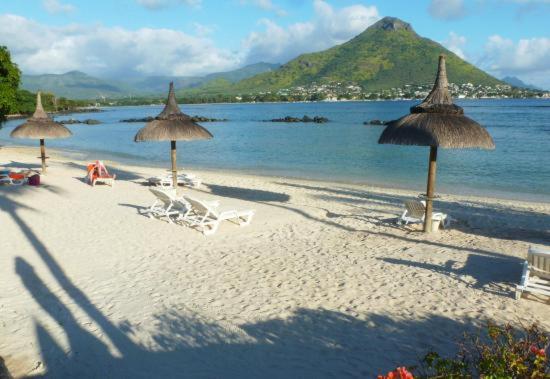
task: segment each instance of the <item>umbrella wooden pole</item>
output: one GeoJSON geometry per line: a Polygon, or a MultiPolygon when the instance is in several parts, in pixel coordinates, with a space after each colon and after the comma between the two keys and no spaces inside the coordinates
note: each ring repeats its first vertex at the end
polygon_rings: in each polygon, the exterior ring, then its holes
{"type": "Polygon", "coordinates": [[[46,172],[46,164],[45,145],[45,141],[44,139],[40,139],[40,147],[41,155],[42,169],[42,173],[45,174],[46,172]]]}
{"type": "Polygon", "coordinates": [[[424,232],[428,233],[432,232],[432,225],[433,203],[433,198],[435,190],[436,167],[437,153],[437,146],[431,146],[430,149],[429,165],[427,186],[426,201],[426,211],[424,223],[424,232]]]}
{"type": "Polygon", "coordinates": [[[172,177],[173,187],[177,189],[177,162],[176,145],[176,141],[172,139],[171,144],[171,153],[172,173],[172,177]]]}

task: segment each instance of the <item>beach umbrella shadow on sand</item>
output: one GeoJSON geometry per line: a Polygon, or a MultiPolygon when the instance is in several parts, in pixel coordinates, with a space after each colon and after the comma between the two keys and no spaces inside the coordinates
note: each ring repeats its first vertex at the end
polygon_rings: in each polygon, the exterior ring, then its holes
{"type": "Polygon", "coordinates": [[[49,139],[66,138],[72,135],[71,131],[63,125],[52,120],[43,109],[40,92],[37,93],[36,109],[32,117],[27,120],[24,124],[18,126],[10,133],[10,137],[15,138],[38,139],[40,140],[41,157],[42,165],[42,174],[46,173],[46,166],[45,139],[49,139]]]}
{"type": "Polygon", "coordinates": [[[426,200],[426,210],[424,222],[424,231],[429,233],[432,229],[432,215],[435,184],[437,152],[438,148],[470,148],[491,149],[495,148],[494,142],[486,129],[473,120],[465,116],[462,108],[454,104],[448,89],[448,82],[444,55],[440,55],[437,77],[432,90],[420,105],[411,107],[409,115],[404,116],[397,120],[390,122],[380,136],[378,143],[383,144],[429,146],[430,150],[426,200]]]}
{"type": "Polygon", "coordinates": [[[210,139],[214,136],[205,128],[192,121],[191,117],[183,113],[178,106],[175,96],[173,82],[171,82],[167,102],[164,109],[154,120],[147,123],[143,128],[139,130],[134,139],[135,142],[152,141],[170,141],[171,146],[172,179],[174,188],[177,188],[177,170],[176,141],[185,141],[210,139]]]}

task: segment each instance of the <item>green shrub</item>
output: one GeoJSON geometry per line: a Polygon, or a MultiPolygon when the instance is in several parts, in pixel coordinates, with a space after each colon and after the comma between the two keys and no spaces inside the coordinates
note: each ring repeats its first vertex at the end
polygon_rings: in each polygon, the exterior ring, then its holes
{"type": "Polygon", "coordinates": [[[435,352],[428,353],[423,360],[425,371],[422,376],[429,378],[462,378],[481,377],[487,379],[512,378],[550,379],[550,364],[547,354],[549,346],[549,337],[535,324],[517,331],[509,324],[501,326],[488,322],[487,329],[487,336],[481,337],[467,334],[462,342],[460,351],[456,357],[451,359],[441,357],[435,352]]]}

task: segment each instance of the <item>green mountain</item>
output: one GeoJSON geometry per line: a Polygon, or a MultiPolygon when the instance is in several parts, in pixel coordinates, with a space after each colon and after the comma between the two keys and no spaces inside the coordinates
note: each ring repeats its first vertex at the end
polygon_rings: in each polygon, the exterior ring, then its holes
{"type": "Polygon", "coordinates": [[[409,24],[393,17],[386,17],[369,27],[362,33],[345,43],[321,52],[300,55],[273,72],[264,73],[242,81],[235,86],[235,90],[245,93],[250,91],[273,90],[317,83],[354,83],[362,86],[366,90],[377,90],[401,87],[407,84],[425,84],[433,82],[438,60],[438,56],[442,53],[447,55],[447,71],[450,82],[458,84],[470,82],[475,84],[490,85],[502,84],[503,83],[465,61],[438,43],[418,35],[409,24]]]}
{"type": "Polygon", "coordinates": [[[222,80],[226,86],[255,75],[277,69],[281,65],[266,63],[256,63],[231,71],[211,74],[199,77],[154,76],[113,80],[96,78],[79,71],[73,71],[58,75],[54,74],[34,75],[23,75],[21,88],[33,92],[40,90],[54,93],[58,96],[74,99],[119,98],[134,96],[157,95],[165,95],[170,81],[174,81],[177,89],[196,88],[203,86],[213,85],[222,80]]]}
{"type": "Polygon", "coordinates": [[[58,96],[76,99],[91,99],[101,97],[120,97],[128,93],[128,89],[119,83],[96,78],[79,71],[72,71],[64,74],[22,75],[21,88],[33,92],[40,90],[54,93],[58,96]]]}

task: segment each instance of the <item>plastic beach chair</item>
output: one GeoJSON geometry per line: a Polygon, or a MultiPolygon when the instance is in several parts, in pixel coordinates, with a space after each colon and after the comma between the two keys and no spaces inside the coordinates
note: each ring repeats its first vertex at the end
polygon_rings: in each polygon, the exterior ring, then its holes
{"type": "Polygon", "coordinates": [[[198,229],[205,235],[212,235],[217,231],[222,221],[227,220],[235,223],[240,226],[245,226],[250,224],[255,212],[254,210],[220,210],[217,204],[200,200],[184,195],[183,197],[191,206],[191,211],[186,217],[184,221],[189,225],[198,229]]]}
{"type": "MultiPolygon", "coordinates": [[[[397,222],[398,225],[407,225],[410,223],[423,223],[425,218],[425,214],[426,210],[425,205],[425,201],[413,200],[408,200],[404,202],[405,209],[400,217],[398,217],[397,222]]],[[[432,220],[439,221],[441,225],[445,228],[449,226],[450,222],[450,217],[447,216],[447,214],[440,212],[432,212],[432,220]]]]}
{"type": "Polygon", "coordinates": [[[101,160],[94,163],[87,165],[87,178],[88,182],[93,186],[100,182],[104,183],[113,187],[116,178],[116,174],[110,175],[107,169],[101,160]]]}
{"type": "Polygon", "coordinates": [[[523,265],[523,271],[520,283],[516,289],[516,299],[520,298],[523,292],[528,292],[550,296],[550,251],[547,251],[530,247],[528,252],[527,259],[523,265]]]}

